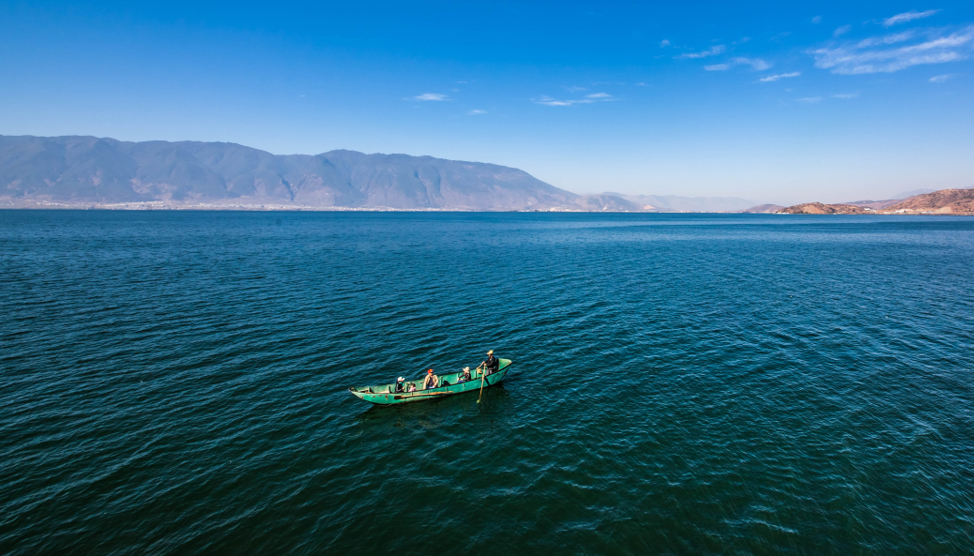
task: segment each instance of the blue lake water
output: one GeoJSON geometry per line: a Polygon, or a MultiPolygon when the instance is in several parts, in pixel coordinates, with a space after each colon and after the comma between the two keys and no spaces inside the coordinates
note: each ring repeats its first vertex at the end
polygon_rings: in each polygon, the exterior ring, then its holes
{"type": "Polygon", "coordinates": [[[0,554],[380,553],[417,554],[870,553],[970,553],[974,544],[974,218],[721,215],[0,211],[0,554]],[[372,407],[348,394],[347,388],[477,365],[488,348],[516,362],[504,384],[476,394],[396,407],[372,407]]]}

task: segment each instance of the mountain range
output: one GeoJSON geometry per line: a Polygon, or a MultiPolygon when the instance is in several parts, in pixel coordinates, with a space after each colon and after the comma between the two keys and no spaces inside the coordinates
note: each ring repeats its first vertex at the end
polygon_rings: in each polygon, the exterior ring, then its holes
{"type": "Polygon", "coordinates": [[[0,136],[0,206],[124,206],[132,209],[145,204],[172,206],[307,208],[339,209],[466,210],[549,210],[657,212],[735,212],[754,204],[737,198],[659,196],[636,196],[613,193],[578,195],[539,180],[522,170],[491,164],[396,154],[366,154],[342,149],[316,155],[277,155],[233,143],[184,141],[178,142],[157,141],[133,142],[85,136],[48,137],[0,136]]]}
{"type": "Polygon", "coordinates": [[[550,185],[519,170],[496,165],[400,155],[368,154],[342,150],[315,155],[277,155],[231,143],[181,142],[128,142],[92,137],[25,137],[0,137],[0,183],[4,196],[22,200],[30,199],[93,203],[124,203],[158,201],[177,203],[206,202],[219,204],[244,202],[315,207],[386,208],[416,209],[437,208],[512,210],[571,205],[578,196],[550,185]]]}

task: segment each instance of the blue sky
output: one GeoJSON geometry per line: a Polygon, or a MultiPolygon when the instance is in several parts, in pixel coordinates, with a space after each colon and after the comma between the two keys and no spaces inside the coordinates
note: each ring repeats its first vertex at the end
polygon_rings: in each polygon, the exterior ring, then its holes
{"type": "Polygon", "coordinates": [[[617,191],[625,193],[740,196],[759,202],[843,201],[887,197],[908,189],[974,186],[974,2],[700,3],[692,5],[590,2],[392,3],[377,2],[255,3],[57,3],[0,1],[0,134],[107,136],[125,140],[182,139],[235,142],[278,153],[317,153],[341,148],[491,162],[520,168],[547,182],[580,193],[617,191]]]}

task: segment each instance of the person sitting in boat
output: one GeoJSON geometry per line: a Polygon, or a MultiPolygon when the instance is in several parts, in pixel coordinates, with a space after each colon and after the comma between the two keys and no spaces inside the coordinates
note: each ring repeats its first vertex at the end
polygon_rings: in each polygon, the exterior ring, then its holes
{"type": "Polygon", "coordinates": [[[408,392],[416,392],[416,388],[415,384],[411,384],[408,390],[408,392]]]}
{"type": "Polygon", "coordinates": [[[495,358],[493,354],[493,350],[489,350],[487,353],[487,358],[482,364],[485,369],[485,376],[489,375],[499,369],[499,361],[495,358]]]}
{"type": "Polygon", "coordinates": [[[458,377],[458,383],[465,382],[471,380],[470,367],[464,367],[462,373],[458,377]]]}
{"type": "Polygon", "coordinates": [[[395,393],[403,393],[405,389],[404,386],[404,377],[398,377],[397,384],[396,382],[395,389],[395,393]]]}
{"type": "Polygon", "coordinates": [[[425,389],[436,388],[439,384],[439,378],[433,373],[433,369],[429,369],[425,378],[423,382],[423,388],[425,389]]]}

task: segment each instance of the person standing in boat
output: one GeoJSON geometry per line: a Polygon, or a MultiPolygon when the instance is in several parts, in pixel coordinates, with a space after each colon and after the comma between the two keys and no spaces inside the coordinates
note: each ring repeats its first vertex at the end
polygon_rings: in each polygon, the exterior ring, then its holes
{"type": "Polygon", "coordinates": [[[493,350],[489,350],[487,353],[487,358],[482,364],[485,369],[485,376],[489,375],[495,372],[499,369],[499,361],[495,358],[493,354],[493,350]]]}
{"type": "Polygon", "coordinates": [[[435,388],[439,385],[439,380],[437,376],[433,373],[433,369],[429,369],[425,378],[423,382],[423,388],[426,389],[435,388]]]}
{"type": "Polygon", "coordinates": [[[404,384],[404,377],[398,377],[397,384],[396,382],[395,389],[395,393],[402,393],[405,391],[404,384]]]}

